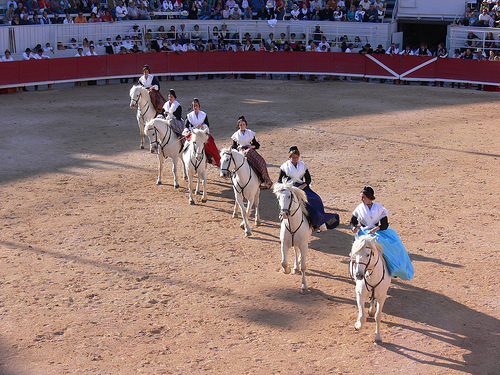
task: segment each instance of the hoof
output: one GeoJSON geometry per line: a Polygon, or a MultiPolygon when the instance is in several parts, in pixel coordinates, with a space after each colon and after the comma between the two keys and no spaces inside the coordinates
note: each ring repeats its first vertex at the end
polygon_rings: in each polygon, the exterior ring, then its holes
{"type": "Polygon", "coordinates": [[[243,229],[245,229],[245,223],[243,220],[240,224],[240,228],[243,229]]]}
{"type": "Polygon", "coordinates": [[[291,270],[288,266],[282,266],[282,271],[283,269],[284,274],[290,274],[291,270]]]}
{"type": "Polygon", "coordinates": [[[244,237],[246,238],[251,237],[251,232],[245,232],[245,236],[244,237]]]}
{"type": "Polygon", "coordinates": [[[157,180],[156,184],[159,185],[161,185],[163,183],[159,180],[157,180]]]}
{"type": "Polygon", "coordinates": [[[179,184],[174,184],[174,189],[178,189],[179,188],[179,184]]]}
{"type": "Polygon", "coordinates": [[[195,193],[195,195],[200,195],[200,191],[196,190],[195,193]]]}
{"type": "Polygon", "coordinates": [[[363,324],[359,321],[357,321],[354,326],[355,330],[357,330],[361,329],[362,325],[363,324]]]}
{"type": "Polygon", "coordinates": [[[261,222],[260,220],[256,220],[255,223],[256,226],[260,226],[261,222]]]}
{"type": "Polygon", "coordinates": [[[300,292],[301,294],[305,294],[309,293],[309,291],[307,287],[301,287],[301,291],[300,292]]]}
{"type": "Polygon", "coordinates": [[[207,198],[203,198],[202,201],[202,203],[206,203],[208,199],[207,198]]]}
{"type": "Polygon", "coordinates": [[[144,146],[140,146],[140,149],[144,149],[144,146]]]}
{"type": "Polygon", "coordinates": [[[190,205],[195,205],[195,204],[194,200],[190,199],[189,202],[190,205]]]}
{"type": "Polygon", "coordinates": [[[233,219],[238,217],[238,215],[233,213],[232,216],[233,219]]]}
{"type": "Polygon", "coordinates": [[[374,342],[374,344],[379,345],[381,345],[383,343],[382,339],[380,335],[376,335],[374,342]]]}
{"type": "Polygon", "coordinates": [[[294,268],[293,270],[293,274],[301,274],[301,270],[298,268],[294,268]]]}

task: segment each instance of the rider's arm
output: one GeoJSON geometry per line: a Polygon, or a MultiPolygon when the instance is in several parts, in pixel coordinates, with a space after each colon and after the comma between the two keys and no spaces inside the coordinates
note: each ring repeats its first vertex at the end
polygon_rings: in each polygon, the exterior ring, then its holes
{"type": "Polygon", "coordinates": [[[260,148],[260,144],[256,141],[255,137],[254,137],[251,142],[250,144],[253,146],[254,146],[255,149],[259,149],[260,148]]]}
{"type": "Polygon", "coordinates": [[[208,117],[206,114],[205,117],[204,124],[208,126],[206,127],[209,127],[209,122],[208,117]]]}
{"type": "Polygon", "coordinates": [[[238,144],[234,139],[233,141],[232,148],[234,149],[238,149],[238,144]]]}
{"type": "Polygon", "coordinates": [[[181,119],[182,113],[182,107],[179,105],[173,113],[174,117],[178,119],[181,119]]]}
{"type": "Polygon", "coordinates": [[[379,225],[380,230],[384,230],[388,228],[388,219],[386,215],[385,217],[381,218],[378,227],[379,225]]]}
{"type": "Polygon", "coordinates": [[[307,183],[308,187],[311,183],[311,177],[308,169],[307,169],[304,175],[303,179],[306,185],[307,183]]]}
{"type": "Polygon", "coordinates": [[[287,177],[286,173],[282,170],[280,170],[280,174],[278,178],[278,183],[283,183],[283,178],[287,177]]]}
{"type": "Polygon", "coordinates": [[[156,76],[154,76],[152,80],[152,84],[151,88],[158,91],[160,89],[160,85],[158,80],[156,76]]]}
{"type": "Polygon", "coordinates": [[[358,222],[358,220],[356,216],[352,215],[350,222],[350,226],[353,231],[357,228],[358,222]]]}

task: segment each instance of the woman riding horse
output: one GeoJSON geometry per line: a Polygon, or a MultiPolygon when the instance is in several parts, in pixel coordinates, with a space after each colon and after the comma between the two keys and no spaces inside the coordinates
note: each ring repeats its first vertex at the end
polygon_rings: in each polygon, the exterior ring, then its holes
{"type": "Polygon", "coordinates": [[[232,135],[231,138],[233,142],[232,148],[236,149],[241,152],[246,157],[248,161],[261,175],[264,181],[260,186],[261,190],[270,189],[273,184],[269,176],[266,163],[263,157],[256,152],[260,145],[255,138],[255,132],[247,128],[247,122],[244,116],[240,116],[237,123],[239,130],[232,135]]]}
{"type": "Polygon", "coordinates": [[[390,272],[391,276],[407,280],[412,278],[414,271],[411,261],[403,244],[396,232],[388,227],[388,210],[380,204],[373,202],[375,200],[374,191],[371,186],[365,186],[361,192],[361,202],[353,212],[350,222],[353,234],[361,235],[370,234],[375,235],[376,239],[383,247],[383,254],[390,272]],[[361,229],[357,228],[359,222],[361,229]]]}
{"type": "Polygon", "coordinates": [[[310,188],[311,178],[309,171],[305,163],[300,160],[300,153],[297,146],[291,146],[289,150],[289,160],[281,165],[278,181],[280,183],[292,181],[295,186],[303,190],[306,194],[308,202],[306,206],[308,215],[317,231],[324,231],[335,228],[339,223],[339,218],[337,214],[325,213],[323,203],[319,195],[310,188]]]}
{"type": "Polygon", "coordinates": [[[147,89],[150,95],[151,100],[155,108],[157,113],[161,113],[163,109],[163,106],[166,100],[160,92],[160,85],[158,79],[150,73],[150,69],[148,65],[144,65],[143,70],[143,75],[139,78],[138,83],[143,86],[147,89]]]}
{"type": "Polygon", "coordinates": [[[176,94],[174,90],[170,88],[168,96],[168,101],[164,104],[163,108],[163,112],[167,120],[170,124],[172,128],[178,135],[182,134],[184,127],[184,122],[182,118],[182,107],[176,99],[176,94]]]}
{"type": "Polygon", "coordinates": [[[201,106],[199,99],[194,98],[191,104],[192,110],[186,117],[185,124],[185,129],[183,134],[189,142],[191,131],[196,128],[204,130],[206,129],[208,137],[208,140],[205,146],[205,150],[207,157],[208,162],[220,168],[220,157],[218,149],[215,143],[214,139],[209,133],[209,123],[208,118],[205,112],[200,110],[201,106]]]}

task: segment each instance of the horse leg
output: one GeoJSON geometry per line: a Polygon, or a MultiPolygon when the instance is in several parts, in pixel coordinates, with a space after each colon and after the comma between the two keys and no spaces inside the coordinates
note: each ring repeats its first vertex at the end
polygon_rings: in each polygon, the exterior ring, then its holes
{"type": "Polygon", "coordinates": [[[205,170],[201,173],[202,181],[203,192],[202,199],[202,203],[206,203],[208,199],[207,200],[206,187],[206,170],[205,170]]]}
{"type": "Polygon", "coordinates": [[[377,300],[377,307],[375,315],[376,328],[375,333],[375,343],[381,343],[382,339],[380,333],[380,327],[382,311],[383,306],[387,295],[386,294],[382,296],[377,300]]]}
{"type": "Polygon", "coordinates": [[[251,231],[250,231],[247,217],[243,198],[241,194],[237,194],[235,190],[235,198],[240,208],[241,213],[243,220],[240,224],[240,227],[245,230],[245,237],[247,237],[251,236],[251,231]]]}
{"type": "Polygon", "coordinates": [[[259,226],[261,222],[260,219],[259,207],[260,195],[260,189],[257,189],[257,192],[254,198],[255,216],[255,225],[258,226],[259,226]]]}
{"type": "Polygon", "coordinates": [[[140,130],[141,138],[141,143],[140,148],[143,149],[144,149],[145,138],[144,127],[145,125],[143,121],[141,119],[140,110],[138,107],[137,114],[136,118],[137,116],[138,125],[140,130]]]}
{"type": "Polygon", "coordinates": [[[307,270],[306,263],[306,256],[308,248],[308,244],[307,242],[301,246],[300,247],[300,268],[302,275],[302,279],[301,292],[302,294],[307,293],[308,289],[306,282],[306,268],[307,270]]]}
{"type": "Polygon", "coordinates": [[[163,164],[164,160],[163,155],[159,154],[158,155],[158,176],[156,184],[159,185],[161,185],[162,184],[161,179],[163,164]]]}
{"type": "Polygon", "coordinates": [[[281,263],[282,269],[285,274],[289,274],[291,271],[291,270],[287,262],[287,258],[288,246],[283,242],[285,242],[283,238],[282,237],[281,244],[281,252],[282,258],[281,263]]]}
{"type": "MultiPolygon", "coordinates": [[[[361,329],[363,325],[366,321],[365,308],[365,299],[362,293],[362,291],[358,291],[358,280],[356,287],[356,296],[358,308],[359,311],[358,318],[355,324],[355,329],[357,330],[361,329]]],[[[360,289],[365,286],[360,284],[360,289]]]]}
{"type": "Polygon", "coordinates": [[[172,167],[172,171],[174,178],[174,189],[178,189],[179,187],[177,176],[177,163],[178,159],[177,155],[173,155],[172,158],[173,165],[172,167]]]}
{"type": "Polygon", "coordinates": [[[368,316],[373,318],[376,312],[376,303],[375,299],[370,299],[370,305],[368,311],[368,316]]]}
{"type": "Polygon", "coordinates": [[[188,182],[189,200],[189,204],[194,206],[195,202],[192,196],[193,189],[192,188],[192,181],[194,176],[193,175],[190,170],[189,172],[188,170],[188,176],[187,174],[188,182]]]}
{"type": "Polygon", "coordinates": [[[293,271],[292,273],[295,274],[299,274],[301,271],[300,272],[301,255],[299,251],[299,248],[295,246],[294,248],[293,246],[294,255],[295,259],[293,271]]]}
{"type": "Polygon", "coordinates": [[[235,202],[233,211],[232,218],[237,218],[237,213],[238,203],[236,199],[235,198],[235,202]]]}

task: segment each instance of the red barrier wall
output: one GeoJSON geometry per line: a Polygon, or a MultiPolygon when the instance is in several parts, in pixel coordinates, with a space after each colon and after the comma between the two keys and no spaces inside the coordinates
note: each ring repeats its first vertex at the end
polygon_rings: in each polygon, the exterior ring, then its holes
{"type": "Polygon", "coordinates": [[[100,79],[136,76],[141,75],[143,65],[148,64],[153,74],[166,75],[231,73],[315,73],[329,75],[347,75],[373,77],[392,77],[396,73],[395,78],[414,80],[452,81],[500,85],[500,63],[495,61],[483,61],[413,56],[370,55],[369,57],[355,53],[313,53],[279,52],[270,53],[262,52],[216,52],[169,53],[106,55],[94,57],[69,58],[8,62],[0,63],[0,87],[9,87],[40,83],[55,83],[59,81],[76,81],[88,79],[100,79]]]}

